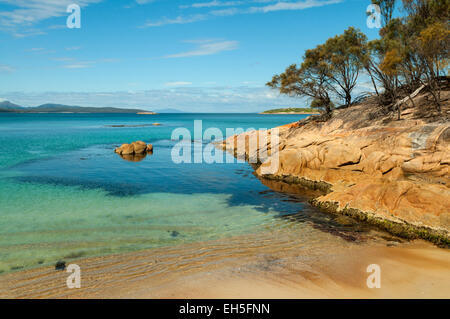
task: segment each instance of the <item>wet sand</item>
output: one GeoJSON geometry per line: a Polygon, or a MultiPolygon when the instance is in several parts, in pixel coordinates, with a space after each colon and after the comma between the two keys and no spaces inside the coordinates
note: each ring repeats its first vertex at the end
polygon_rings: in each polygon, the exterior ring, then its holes
{"type": "Polygon", "coordinates": [[[47,267],[0,275],[0,298],[7,298],[450,298],[450,251],[422,241],[396,243],[379,240],[353,245],[338,237],[327,248],[307,247],[289,231],[269,231],[225,239],[102,257],[72,260],[67,263],[77,263],[81,268],[81,289],[68,289],[65,282],[70,273],[47,267]],[[366,284],[368,274],[365,269],[371,264],[378,264],[381,268],[381,289],[369,289],[366,284]]]}

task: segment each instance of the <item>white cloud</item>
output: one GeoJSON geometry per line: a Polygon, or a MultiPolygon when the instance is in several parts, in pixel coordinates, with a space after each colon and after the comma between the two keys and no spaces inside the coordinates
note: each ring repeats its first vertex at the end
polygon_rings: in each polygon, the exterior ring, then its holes
{"type": "Polygon", "coordinates": [[[174,108],[190,112],[258,112],[266,109],[291,106],[300,107],[307,105],[302,99],[296,99],[280,95],[276,92],[265,87],[256,87],[241,86],[237,87],[169,87],[165,89],[142,90],[107,92],[41,92],[37,93],[27,92],[19,92],[1,93],[2,97],[14,103],[32,106],[50,102],[72,105],[103,107],[142,108],[149,110],[165,108],[174,108]]]}
{"type": "Polygon", "coordinates": [[[168,82],[164,84],[164,85],[168,87],[172,87],[187,86],[192,84],[192,82],[182,81],[178,81],[174,82],[168,82]]]}
{"type": "Polygon", "coordinates": [[[56,30],[63,29],[67,28],[67,25],[65,24],[60,24],[58,25],[52,25],[47,28],[50,30],[56,30]]]}
{"type": "Polygon", "coordinates": [[[85,62],[79,62],[70,64],[66,64],[62,66],[63,68],[70,69],[78,69],[89,68],[93,66],[94,62],[90,62],[89,61],[85,62]]]}
{"type": "Polygon", "coordinates": [[[165,56],[165,58],[177,58],[197,56],[202,56],[216,54],[225,51],[229,51],[237,49],[239,43],[236,41],[224,41],[214,42],[211,40],[197,40],[195,41],[186,41],[188,42],[195,43],[199,44],[197,48],[193,50],[165,56]]]}
{"type": "Polygon", "coordinates": [[[36,54],[50,54],[55,52],[55,51],[40,47],[36,47],[29,49],[25,50],[25,52],[30,52],[36,54]]]}
{"type": "Polygon", "coordinates": [[[120,62],[120,59],[112,58],[100,58],[102,59],[98,59],[97,62],[104,63],[115,63],[120,62]]]}
{"type": "Polygon", "coordinates": [[[290,2],[288,1],[260,0],[256,0],[249,2],[255,4],[266,4],[258,6],[242,7],[243,4],[248,4],[248,2],[238,1],[214,1],[182,6],[181,7],[185,9],[190,8],[194,9],[232,6],[226,9],[214,10],[204,13],[182,16],[181,15],[174,18],[170,18],[164,17],[163,19],[156,21],[149,21],[142,27],[158,27],[173,24],[187,24],[206,20],[220,16],[232,16],[240,14],[249,14],[266,13],[278,11],[283,11],[302,10],[315,7],[321,7],[342,2],[345,0],[307,0],[290,2]]]}
{"type": "Polygon", "coordinates": [[[43,35],[47,33],[34,28],[22,29],[18,30],[18,28],[4,28],[1,24],[1,18],[0,20],[0,30],[3,30],[12,33],[15,37],[20,38],[28,37],[32,36],[43,35]]]}
{"type": "Polygon", "coordinates": [[[11,67],[12,66],[4,65],[0,64],[0,73],[11,73],[15,71],[15,68],[11,67]]]}
{"type": "Polygon", "coordinates": [[[60,62],[64,62],[66,64],[61,65],[62,68],[71,69],[81,69],[94,67],[96,64],[101,63],[114,63],[120,61],[119,59],[109,58],[103,58],[95,60],[85,61],[80,61],[76,59],[69,57],[56,57],[58,58],[53,58],[52,60],[60,62]]]}
{"type": "Polygon", "coordinates": [[[58,57],[57,58],[53,58],[51,59],[55,61],[64,62],[73,61],[74,59],[75,58],[67,57],[58,57]]]}
{"type": "Polygon", "coordinates": [[[257,0],[235,1],[227,1],[211,0],[213,1],[205,2],[199,2],[187,5],[181,5],[180,7],[181,9],[194,8],[203,8],[220,7],[235,6],[239,6],[249,4],[253,4],[272,3],[280,1],[278,0],[257,0]]]}
{"type": "MultiPolygon", "coordinates": [[[[15,7],[9,10],[0,12],[0,29],[11,32],[16,36],[20,37],[39,34],[43,34],[42,31],[31,28],[34,25],[49,18],[59,17],[67,14],[66,10],[68,5],[74,3],[74,0],[0,0],[0,2],[15,7]]],[[[80,7],[84,7],[90,4],[99,2],[103,0],[77,0],[76,2],[80,7]]]]}
{"type": "Polygon", "coordinates": [[[179,16],[175,18],[169,18],[165,17],[160,20],[156,21],[149,21],[145,23],[142,27],[157,27],[166,25],[177,24],[185,24],[192,23],[208,19],[208,15],[200,14],[195,14],[197,15],[185,16],[187,17],[179,16]]]}
{"type": "Polygon", "coordinates": [[[36,52],[45,50],[45,48],[32,48],[26,51],[32,52],[36,52]]]}
{"type": "Polygon", "coordinates": [[[276,4],[259,7],[254,7],[249,10],[256,13],[260,12],[264,13],[277,11],[296,10],[303,10],[309,8],[315,7],[319,7],[342,2],[342,0],[328,0],[324,1],[316,0],[305,0],[307,1],[289,2],[277,2],[276,4]]]}
{"type": "Polygon", "coordinates": [[[66,47],[65,50],[70,51],[80,50],[81,48],[81,46],[73,46],[71,47],[66,47]]]}
{"type": "Polygon", "coordinates": [[[195,3],[188,5],[182,5],[179,7],[183,9],[190,8],[206,8],[215,7],[234,6],[235,6],[243,4],[246,2],[240,1],[221,1],[213,0],[215,1],[205,2],[195,3]]]}
{"type": "Polygon", "coordinates": [[[156,0],[136,0],[136,3],[139,4],[145,4],[154,2],[156,0]]]}

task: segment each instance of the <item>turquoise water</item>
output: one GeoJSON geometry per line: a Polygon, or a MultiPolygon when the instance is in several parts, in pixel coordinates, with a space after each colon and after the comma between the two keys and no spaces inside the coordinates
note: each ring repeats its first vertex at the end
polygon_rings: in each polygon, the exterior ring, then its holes
{"type": "Polygon", "coordinates": [[[169,153],[176,142],[170,140],[173,129],[184,126],[192,131],[194,120],[203,120],[203,128],[218,127],[225,132],[226,128],[268,128],[298,120],[300,116],[267,116],[251,114],[234,115],[202,114],[173,114],[149,116],[129,114],[1,114],[0,122],[0,272],[50,264],[60,259],[107,254],[224,237],[256,231],[271,221],[275,215],[293,213],[299,210],[298,206],[278,200],[274,201],[268,196],[263,197],[258,193],[267,190],[251,173],[251,169],[246,163],[222,164],[173,164],[169,153]],[[139,162],[127,162],[112,152],[116,145],[141,139],[154,145],[154,154],[139,162]],[[158,121],[162,126],[145,126],[158,121]],[[134,127],[110,127],[113,125],[122,125],[134,127]]]}
{"type": "Polygon", "coordinates": [[[203,120],[203,128],[216,127],[224,131],[228,128],[270,128],[299,120],[299,115],[216,114],[170,114],[149,116],[129,114],[0,114],[0,273],[37,266],[53,264],[58,260],[131,251],[227,237],[257,232],[285,222],[281,217],[293,215],[306,210],[307,205],[289,195],[272,191],[253,176],[251,167],[245,163],[235,161],[229,164],[174,164],[171,159],[171,150],[176,142],[171,140],[172,131],[180,126],[193,130],[194,120],[203,120]],[[115,146],[136,140],[143,140],[154,144],[154,153],[139,162],[126,161],[112,151],[115,146]],[[162,126],[146,126],[157,121],[162,126]],[[113,125],[123,125],[132,127],[110,127],[113,125]]]}

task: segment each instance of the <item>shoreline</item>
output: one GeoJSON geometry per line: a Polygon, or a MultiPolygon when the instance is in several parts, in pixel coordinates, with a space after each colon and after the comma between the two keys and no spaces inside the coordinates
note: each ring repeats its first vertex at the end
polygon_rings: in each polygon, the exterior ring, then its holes
{"type": "Polygon", "coordinates": [[[266,115],[282,115],[286,114],[287,115],[320,115],[320,113],[316,113],[298,112],[282,112],[270,113],[266,113],[262,112],[257,114],[266,115]]]}
{"type": "Polygon", "coordinates": [[[81,289],[67,289],[66,282],[69,272],[56,270],[52,267],[44,267],[0,275],[0,298],[159,298],[238,298],[439,298],[447,298],[450,285],[450,269],[449,252],[422,241],[417,241],[390,246],[383,243],[364,243],[360,246],[343,246],[337,251],[315,251],[299,245],[286,246],[289,237],[281,232],[276,234],[269,232],[263,236],[252,234],[212,241],[186,244],[175,247],[158,248],[136,252],[71,260],[82,268],[81,289]],[[382,270],[382,289],[369,289],[366,284],[367,274],[366,269],[369,264],[379,264],[382,270]],[[249,240],[263,240],[262,245],[246,246],[249,240]]]}
{"type": "MultiPolygon", "coordinates": [[[[374,226],[391,234],[408,240],[421,239],[428,241],[444,248],[450,248],[450,240],[446,231],[441,229],[434,229],[425,225],[416,225],[386,217],[383,218],[371,212],[364,211],[356,208],[347,207],[341,208],[338,203],[330,201],[322,201],[317,198],[321,196],[320,195],[307,201],[313,206],[324,212],[351,217],[363,223],[374,226]]],[[[332,193],[333,185],[325,182],[320,182],[300,177],[290,175],[281,177],[269,175],[263,175],[261,178],[274,181],[280,181],[290,185],[300,185],[314,191],[319,191],[323,196],[332,193]]]]}

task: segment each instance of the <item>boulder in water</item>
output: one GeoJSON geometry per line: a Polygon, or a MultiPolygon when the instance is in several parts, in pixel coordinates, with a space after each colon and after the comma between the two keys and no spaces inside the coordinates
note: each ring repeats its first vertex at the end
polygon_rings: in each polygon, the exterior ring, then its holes
{"type": "Polygon", "coordinates": [[[132,158],[129,156],[138,155],[144,155],[147,153],[152,153],[153,149],[153,145],[151,144],[146,144],[145,142],[141,141],[135,141],[137,142],[133,142],[130,144],[123,144],[119,147],[114,150],[115,152],[116,153],[123,156],[127,156],[126,159],[129,160],[132,158]]]}

